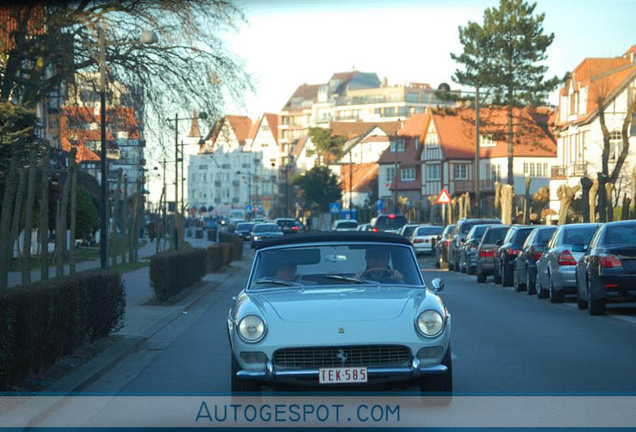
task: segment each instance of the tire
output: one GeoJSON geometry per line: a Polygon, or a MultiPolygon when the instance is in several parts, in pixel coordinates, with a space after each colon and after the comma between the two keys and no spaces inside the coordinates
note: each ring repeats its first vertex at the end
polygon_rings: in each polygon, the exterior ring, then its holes
{"type": "Polygon", "coordinates": [[[516,270],[513,270],[513,285],[516,292],[520,292],[525,291],[525,283],[521,283],[519,280],[518,273],[516,270]]]}
{"type": "Polygon", "coordinates": [[[477,282],[480,283],[485,283],[487,278],[487,276],[485,274],[481,273],[477,273],[477,282]]]}
{"type": "Polygon", "coordinates": [[[588,309],[588,301],[581,298],[580,293],[578,278],[578,276],[576,280],[577,284],[577,288],[576,286],[577,292],[577,306],[579,310],[584,310],[588,309]]]}
{"type": "Polygon", "coordinates": [[[500,267],[497,265],[495,265],[494,268],[493,272],[494,276],[494,283],[497,284],[501,284],[502,282],[501,276],[499,271],[500,267]]]}
{"type": "Polygon", "coordinates": [[[449,272],[450,271],[454,271],[454,260],[451,260],[450,257],[450,253],[449,255],[449,259],[447,264],[449,272]]]}
{"type": "Polygon", "coordinates": [[[426,395],[429,393],[443,393],[447,395],[451,395],[453,390],[452,356],[451,350],[451,346],[449,345],[447,352],[441,364],[445,365],[448,369],[446,373],[435,375],[427,375],[419,379],[421,394],[426,395]]]}
{"type": "Polygon", "coordinates": [[[549,284],[549,294],[550,302],[553,303],[563,303],[564,299],[564,295],[563,291],[556,291],[554,288],[553,282],[551,277],[550,275],[549,284]]]}
{"type": "Polygon", "coordinates": [[[537,289],[536,287],[537,294],[537,298],[542,299],[544,299],[548,297],[548,293],[547,292],[543,287],[540,281],[541,280],[537,280],[537,289]]]}
{"type": "Polygon", "coordinates": [[[441,267],[441,256],[440,258],[436,258],[435,267],[438,269],[442,268],[441,267]]]}
{"type": "Polygon", "coordinates": [[[528,295],[532,295],[536,294],[536,281],[533,282],[530,276],[530,273],[529,269],[526,269],[526,285],[527,293],[528,295]]]}
{"type": "Polygon", "coordinates": [[[588,278],[587,283],[587,290],[589,307],[588,311],[590,316],[604,315],[606,307],[606,303],[605,300],[590,300],[590,282],[588,278]]]}
{"type": "Polygon", "coordinates": [[[260,393],[262,390],[262,383],[258,381],[245,379],[240,379],[236,376],[236,372],[240,371],[240,366],[232,354],[231,367],[231,389],[232,393],[244,393],[248,392],[253,393],[260,393]]]}
{"type": "Polygon", "coordinates": [[[513,277],[512,272],[508,271],[506,271],[506,267],[508,267],[504,264],[502,264],[502,271],[501,269],[502,277],[502,286],[505,287],[509,287],[513,286],[514,280],[513,282],[513,277]]]}

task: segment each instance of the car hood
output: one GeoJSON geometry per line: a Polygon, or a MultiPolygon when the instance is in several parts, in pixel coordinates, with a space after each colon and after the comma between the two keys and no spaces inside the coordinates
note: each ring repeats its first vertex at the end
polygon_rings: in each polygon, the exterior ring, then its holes
{"type": "Polygon", "coordinates": [[[349,322],[373,322],[396,319],[407,311],[412,314],[415,310],[427,296],[427,291],[423,288],[410,289],[406,288],[366,287],[350,287],[339,289],[313,288],[298,290],[286,291],[276,290],[265,293],[249,294],[252,300],[266,310],[266,314],[270,319],[274,316],[283,321],[300,323],[349,322]]]}

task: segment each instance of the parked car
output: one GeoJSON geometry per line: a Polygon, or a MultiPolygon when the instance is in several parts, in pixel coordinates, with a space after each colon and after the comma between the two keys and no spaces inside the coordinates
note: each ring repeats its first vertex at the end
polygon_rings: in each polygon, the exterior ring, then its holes
{"type": "Polygon", "coordinates": [[[572,224],[559,226],[547,246],[547,250],[537,262],[537,297],[542,298],[549,297],[551,302],[556,303],[562,302],[566,293],[576,293],[576,279],[575,272],[577,263],[584,253],[599,225],[595,222],[585,224],[572,224]]]}
{"type": "Polygon", "coordinates": [[[355,220],[351,219],[348,220],[344,219],[342,220],[338,220],[333,222],[332,227],[332,231],[353,231],[357,230],[358,224],[359,223],[355,220]]]}
{"type": "Polygon", "coordinates": [[[477,249],[484,233],[491,225],[480,224],[478,225],[474,225],[469,232],[460,250],[460,271],[471,275],[475,274],[477,265],[477,249]]]}
{"type": "Polygon", "coordinates": [[[251,231],[255,224],[254,222],[242,222],[237,225],[235,231],[236,234],[241,236],[244,240],[250,240],[251,238],[251,231]]]}
{"type": "Polygon", "coordinates": [[[449,270],[460,271],[459,267],[460,249],[468,234],[472,227],[479,224],[501,224],[500,219],[460,219],[455,226],[451,240],[448,247],[448,262],[449,270]]]}
{"type": "Polygon", "coordinates": [[[283,234],[294,234],[302,231],[302,228],[299,227],[300,223],[297,223],[296,219],[290,218],[277,218],[274,222],[279,226],[283,234]]]}
{"type": "Polygon", "coordinates": [[[536,263],[545,251],[548,243],[557,228],[556,226],[540,226],[534,228],[524,243],[519,254],[514,262],[513,284],[516,291],[521,291],[526,290],[529,295],[535,294],[536,290],[537,270],[536,263]]]}
{"type": "Polygon", "coordinates": [[[369,231],[370,229],[370,224],[368,223],[364,223],[366,224],[362,224],[357,227],[357,231],[369,231]]]}
{"type": "Polygon", "coordinates": [[[395,233],[403,226],[407,224],[408,222],[405,216],[400,214],[381,214],[372,222],[372,226],[371,230],[375,232],[384,231],[384,232],[395,233]]]}
{"type": "Polygon", "coordinates": [[[421,253],[433,253],[433,247],[436,238],[442,234],[444,228],[440,226],[424,225],[416,228],[410,240],[413,245],[416,254],[421,253]]]}
{"type": "Polygon", "coordinates": [[[417,227],[422,226],[418,224],[406,224],[397,231],[397,234],[407,238],[410,239],[413,235],[414,232],[417,227]]]}
{"type": "Polygon", "coordinates": [[[495,282],[499,281],[505,287],[513,286],[514,278],[513,279],[514,263],[516,258],[520,252],[522,246],[534,227],[525,225],[512,225],[509,229],[501,245],[498,249],[495,257],[496,261],[495,266],[495,282]]]}
{"type": "Polygon", "coordinates": [[[453,224],[448,224],[444,229],[441,235],[437,239],[435,244],[436,262],[436,267],[441,268],[446,261],[448,254],[447,252],[450,241],[455,225],[453,224]]]}
{"type": "Polygon", "coordinates": [[[236,296],[227,316],[227,330],[231,353],[231,388],[233,392],[260,392],[265,383],[275,386],[280,384],[334,388],[344,384],[365,388],[385,383],[417,384],[422,392],[452,392],[451,318],[448,311],[437,294],[443,287],[442,280],[434,279],[430,290],[425,284],[409,239],[391,235],[353,232],[336,234],[329,232],[294,236],[269,241],[256,251],[252,268],[245,287],[236,296]]]}
{"type": "Polygon", "coordinates": [[[600,315],[605,312],[606,304],[610,302],[636,302],[636,220],[624,221],[607,223],[598,228],[584,254],[578,261],[576,268],[577,302],[579,309],[589,309],[589,315],[600,315]]]}
{"type": "MultiPolygon", "coordinates": [[[[496,252],[506,235],[510,226],[508,225],[489,225],[482,237],[477,249],[476,274],[478,283],[484,283],[489,275],[495,275],[496,264],[496,252]]],[[[495,283],[500,283],[500,281],[495,277],[495,283]]]]}
{"type": "Polygon", "coordinates": [[[282,237],[283,233],[279,226],[274,223],[258,223],[260,224],[255,224],[252,230],[251,244],[251,248],[254,249],[263,241],[275,237],[282,237]]]}

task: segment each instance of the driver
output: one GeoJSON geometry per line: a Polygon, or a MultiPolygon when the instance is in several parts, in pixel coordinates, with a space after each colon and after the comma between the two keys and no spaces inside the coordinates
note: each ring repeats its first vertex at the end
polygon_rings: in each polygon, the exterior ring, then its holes
{"type": "Polygon", "coordinates": [[[296,272],[297,268],[296,264],[287,262],[283,262],[278,264],[273,278],[285,281],[293,282],[297,280],[296,272]]]}
{"type": "Polygon", "coordinates": [[[390,253],[389,249],[384,247],[374,247],[366,250],[365,258],[367,266],[364,272],[360,276],[359,278],[371,280],[378,282],[391,282],[396,281],[401,282],[403,281],[403,277],[401,273],[389,267],[390,253]]]}

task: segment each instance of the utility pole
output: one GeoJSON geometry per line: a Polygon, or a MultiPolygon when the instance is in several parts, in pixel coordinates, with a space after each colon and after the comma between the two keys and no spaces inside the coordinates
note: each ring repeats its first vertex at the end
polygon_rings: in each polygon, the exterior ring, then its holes
{"type": "Polygon", "coordinates": [[[399,180],[398,173],[398,168],[397,153],[398,149],[397,136],[397,130],[394,136],[394,175],[393,179],[395,184],[393,194],[393,214],[397,213],[397,200],[398,178],[399,180]]]}
{"type": "Polygon", "coordinates": [[[353,168],[352,159],[352,151],[350,148],[349,155],[349,160],[350,158],[349,165],[349,208],[350,216],[353,220],[353,215],[352,210],[353,212],[352,195],[352,172],[353,168]]]}
{"type": "Polygon", "coordinates": [[[480,202],[480,110],[479,87],[479,83],[476,86],[475,98],[476,116],[476,145],[474,167],[474,180],[475,202],[476,217],[481,217],[480,202]]]}
{"type": "Polygon", "coordinates": [[[179,160],[178,153],[179,155],[178,130],[178,113],[176,113],[174,118],[175,124],[175,190],[174,213],[174,249],[178,251],[179,235],[179,225],[178,221],[179,217],[178,204],[179,199],[178,188],[179,183],[178,180],[179,176],[179,172],[178,168],[179,160]]]}

